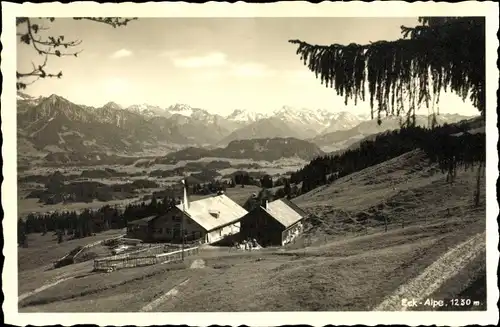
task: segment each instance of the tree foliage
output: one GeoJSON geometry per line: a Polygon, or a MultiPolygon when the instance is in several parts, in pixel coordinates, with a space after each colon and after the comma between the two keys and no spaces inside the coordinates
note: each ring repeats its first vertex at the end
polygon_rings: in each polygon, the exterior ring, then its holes
{"type": "Polygon", "coordinates": [[[260,178],[261,187],[264,188],[272,188],[273,186],[273,180],[271,176],[267,174],[260,178]]]}
{"type": "Polygon", "coordinates": [[[55,212],[46,214],[41,213],[37,214],[33,213],[28,215],[25,220],[19,219],[18,226],[18,242],[22,244],[28,233],[39,233],[54,232],[57,237],[57,242],[62,242],[62,235],[66,234],[74,238],[81,238],[90,236],[94,233],[105,231],[110,229],[125,228],[128,222],[150,216],[163,214],[172,207],[180,202],[175,199],[167,196],[161,200],[154,199],[147,204],[143,202],[139,204],[129,204],[123,209],[106,205],[97,210],[92,210],[86,209],[79,213],[72,211],[55,212]]]}
{"type": "Polygon", "coordinates": [[[27,239],[26,230],[27,226],[26,225],[22,219],[18,219],[17,231],[18,235],[17,234],[18,241],[18,245],[23,247],[27,247],[27,239]]]}
{"type": "Polygon", "coordinates": [[[273,195],[268,189],[264,188],[259,191],[259,193],[254,196],[252,196],[243,204],[243,208],[248,211],[251,211],[261,206],[265,207],[266,203],[267,202],[265,201],[270,202],[274,200],[274,196],[273,195]]]}
{"type": "Polygon", "coordinates": [[[256,185],[258,184],[255,178],[251,177],[249,173],[245,171],[242,171],[234,175],[234,183],[237,185],[242,185],[242,187],[245,185],[256,185]]]}
{"type": "MultiPolygon", "coordinates": [[[[73,238],[81,238],[90,236],[94,233],[105,231],[110,229],[125,228],[128,222],[139,219],[155,215],[162,215],[174,206],[180,203],[182,192],[182,188],[174,188],[170,186],[163,191],[154,192],[150,203],[143,202],[136,204],[129,204],[123,209],[106,205],[96,210],[92,210],[86,209],[79,213],[72,211],[55,212],[46,214],[42,213],[31,213],[24,219],[18,219],[18,244],[25,247],[27,243],[27,234],[32,233],[41,233],[54,232],[57,237],[57,243],[63,242],[63,235],[68,235],[73,238]]],[[[187,190],[189,195],[206,195],[225,191],[227,187],[235,187],[228,182],[216,180],[212,182],[201,184],[192,184],[186,183],[187,190]]]]}
{"type": "MultiPolygon", "coordinates": [[[[41,78],[62,78],[62,70],[57,73],[47,71],[46,67],[49,56],[63,57],[64,56],[72,56],[77,57],[80,52],[75,50],[82,42],[81,40],[66,40],[64,35],[52,35],[42,32],[50,30],[49,26],[56,18],[50,17],[36,19],[27,17],[18,17],[16,20],[17,34],[20,43],[32,47],[38,54],[44,58],[42,62],[36,64],[32,62],[32,71],[16,72],[17,81],[16,86],[18,90],[24,89],[29,85],[41,78]]],[[[138,19],[136,18],[102,17],[74,17],[73,20],[87,20],[111,26],[114,28],[127,25],[130,21],[138,19]]]]}
{"type": "Polygon", "coordinates": [[[486,153],[485,149],[486,138],[484,133],[471,134],[466,132],[471,129],[471,122],[466,121],[459,124],[455,124],[439,126],[432,129],[411,126],[379,135],[373,140],[361,142],[359,148],[347,150],[341,154],[322,156],[316,158],[303,168],[293,173],[290,178],[290,182],[295,184],[302,183],[301,194],[306,193],[317,187],[333,182],[337,179],[391,159],[413,150],[418,149],[424,151],[431,163],[437,163],[439,168],[443,173],[447,173],[447,178],[452,181],[458,167],[462,167],[466,169],[478,165],[478,173],[484,164],[486,153]]]}
{"type": "Polygon", "coordinates": [[[328,46],[314,45],[298,40],[288,41],[298,45],[297,51],[306,66],[321,79],[322,84],[335,89],[337,95],[344,96],[346,105],[349,99],[354,99],[355,105],[359,99],[364,100],[366,86],[368,90],[373,120],[375,111],[380,125],[382,114],[397,115],[406,114],[408,123],[415,122],[415,111],[424,102],[428,109],[438,103],[441,91],[449,89],[457,94],[464,100],[469,97],[474,106],[484,115],[485,105],[485,17],[422,17],[418,19],[421,25],[412,28],[401,26],[403,38],[395,41],[380,41],[364,45],[352,43],[348,45],[333,44],[328,46]]]}

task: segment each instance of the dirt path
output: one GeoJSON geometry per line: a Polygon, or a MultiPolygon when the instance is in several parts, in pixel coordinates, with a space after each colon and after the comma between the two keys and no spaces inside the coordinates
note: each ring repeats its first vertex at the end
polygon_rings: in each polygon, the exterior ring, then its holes
{"type": "Polygon", "coordinates": [[[179,293],[179,289],[178,288],[185,285],[190,280],[188,279],[185,280],[178,285],[160,297],[154,300],[145,306],[139,311],[144,312],[148,312],[152,311],[161,304],[170,298],[174,297],[179,293]]]}
{"type": "Polygon", "coordinates": [[[54,281],[56,282],[46,284],[32,291],[26,293],[20,294],[22,295],[18,296],[18,302],[20,302],[25,299],[31,296],[41,292],[56,285],[60,283],[74,278],[74,276],[70,276],[72,277],[67,277],[54,281]]]}
{"type": "Polygon", "coordinates": [[[397,291],[387,298],[373,310],[375,311],[402,311],[411,310],[410,308],[402,305],[402,299],[415,300],[418,304],[434,292],[447,280],[455,276],[463,267],[474,259],[485,247],[485,232],[475,235],[446,253],[424,270],[423,273],[408,283],[401,286],[397,291]]]}

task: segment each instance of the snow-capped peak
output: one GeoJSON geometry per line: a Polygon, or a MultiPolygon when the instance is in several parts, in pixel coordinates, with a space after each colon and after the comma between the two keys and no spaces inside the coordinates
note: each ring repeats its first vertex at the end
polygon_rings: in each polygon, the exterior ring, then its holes
{"type": "Polygon", "coordinates": [[[127,109],[129,111],[141,114],[147,116],[151,117],[158,116],[164,116],[168,113],[163,109],[159,107],[147,104],[143,103],[145,104],[138,104],[129,106],[127,109]]]}
{"type": "Polygon", "coordinates": [[[146,110],[150,108],[150,106],[146,104],[136,104],[138,105],[133,105],[127,108],[129,109],[141,112],[146,110]]]}
{"type": "Polygon", "coordinates": [[[18,91],[17,94],[17,100],[31,100],[35,98],[25,93],[18,91]]]}
{"type": "Polygon", "coordinates": [[[284,121],[292,123],[296,123],[307,124],[313,126],[326,126],[329,120],[322,111],[305,108],[298,109],[293,107],[288,106],[284,106],[280,108],[273,111],[273,116],[274,116],[284,121]]]}
{"type": "Polygon", "coordinates": [[[192,107],[186,104],[176,104],[171,106],[170,106],[166,109],[172,114],[179,114],[183,116],[190,117],[191,117],[194,111],[192,107]]]}
{"type": "Polygon", "coordinates": [[[122,110],[123,108],[119,105],[116,103],[112,101],[111,101],[107,103],[103,106],[103,108],[117,110],[122,110]]]}
{"type": "Polygon", "coordinates": [[[267,116],[261,113],[255,112],[254,112],[242,109],[235,109],[232,113],[227,116],[226,115],[226,119],[237,122],[254,122],[258,120],[266,117],[267,116]]]}
{"type": "Polygon", "coordinates": [[[361,119],[358,116],[346,111],[342,111],[340,112],[336,112],[332,114],[332,118],[338,120],[354,121],[358,121],[361,119]]]}
{"type": "Polygon", "coordinates": [[[43,96],[41,96],[35,97],[25,93],[18,91],[17,94],[17,98],[16,96],[17,101],[23,101],[21,102],[27,103],[31,105],[36,105],[38,104],[45,99],[43,96]]]}

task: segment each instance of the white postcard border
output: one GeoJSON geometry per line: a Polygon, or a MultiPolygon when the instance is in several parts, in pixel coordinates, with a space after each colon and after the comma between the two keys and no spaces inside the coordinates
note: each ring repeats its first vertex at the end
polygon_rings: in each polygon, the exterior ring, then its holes
{"type": "Polygon", "coordinates": [[[1,98],[3,175],[2,194],[4,241],[3,291],[5,298],[3,309],[6,323],[16,325],[51,325],[55,324],[70,325],[86,323],[101,325],[135,325],[140,326],[170,324],[184,324],[196,326],[221,325],[234,325],[265,326],[291,324],[324,325],[328,324],[339,325],[363,324],[373,326],[378,324],[439,325],[495,324],[499,318],[497,304],[499,296],[496,276],[499,254],[497,247],[499,241],[497,218],[499,211],[496,199],[496,181],[498,177],[498,155],[496,147],[498,137],[496,109],[499,72],[496,66],[498,43],[496,35],[498,28],[498,5],[493,2],[483,2],[469,1],[457,3],[408,3],[401,1],[385,1],[367,3],[356,1],[347,3],[337,2],[324,2],[317,4],[299,1],[262,4],[248,4],[240,1],[234,4],[210,2],[205,4],[175,3],[155,3],[137,4],[129,2],[117,4],[112,3],[100,4],[93,2],[75,2],[70,4],[52,3],[36,4],[32,3],[16,4],[2,1],[2,30],[1,41],[3,45],[1,68],[3,83],[1,98]],[[486,187],[487,205],[487,291],[488,307],[486,312],[270,312],[246,313],[60,313],[56,314],[42,313],[18,313],[17,258],[16,228],[17,214],[16,196],[17,190],[16,170],[16,91],[15,87],[16,47],[15,18],[21,16],[50,17],[96,16],[145,17],[405,17],[428,16],[487,16],[486,33],[487,37],[486,54],[487,108],[487,183],[486,187]]]}

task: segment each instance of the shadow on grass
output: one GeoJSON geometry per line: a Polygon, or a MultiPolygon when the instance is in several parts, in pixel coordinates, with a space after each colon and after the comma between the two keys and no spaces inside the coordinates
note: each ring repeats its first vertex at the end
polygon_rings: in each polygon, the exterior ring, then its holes
{"type": "MultiPolygon", "coordinates": [[[[181,263],[177,263],[166,266],[165,269],[155,271],[133,278],[120,282],[112,284],[106,285],[100,288],[86,290],[72,294],[65,294],[47,297],[38,299],[23,301],[19,304],[19,308],[22,308],[30,306],[43,305],[56,302],[74,299],[76,298],[94,294],[119,287],[132,282],[138,281],[155,276],[156,275],[170,271],[181,270],[189,268],[190,264],[189,262],[183,262],[181,263]]],[[[78,276],[78,278],[88,277],[90,275],[81,275],[83,276],[78,276]]],[[[94,273],[91,275],[108,274],[106,273],[94,273]]]]}

